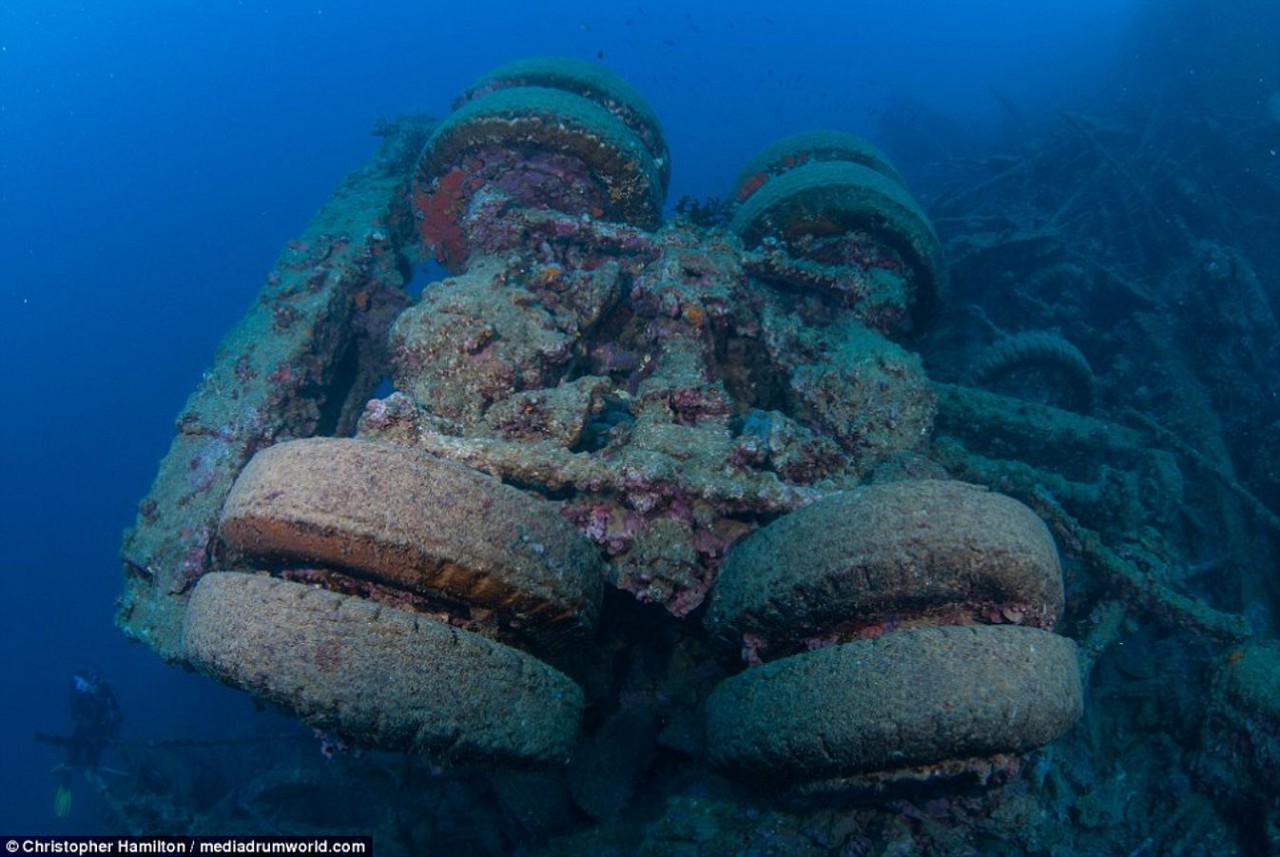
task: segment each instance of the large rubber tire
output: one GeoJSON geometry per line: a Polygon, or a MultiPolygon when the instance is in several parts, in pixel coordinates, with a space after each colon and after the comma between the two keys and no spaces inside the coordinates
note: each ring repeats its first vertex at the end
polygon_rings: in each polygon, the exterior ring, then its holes
{"type": "Polygon", "coordinates": [[[808,163],[843,162],[858,164],[871,169],[905,187],[905,182],[886,156],[868,141],[855,135],[837,131],[813,131],[788,136],[763,149],[749,160],[743,168],[734,184],[732,200],[739,203],[744,202],[769,181],[784,173],[808,163]]]}
{"type": "Polygon", "coordinates": [[[794,656],[753,668],[720,683],[707,702],[708,753],[713,764],[734,774],[778,782],[805,782],[1022,752],[1046,744],[1070,728],[1082,711],[1082,694],[1073,641],[1038,629],[1010,626],[949,626],[896,632],[874,640],[859,641],[794,656]]]}
{"type": "Polygon", "coordinates": [[[775,641],[794,641],[821,636],[843,623],[952,613],[963,607],[979,614],[1008,607],[1022,610],[1028,623],[1051,627],[1063,612],[1064,594],[1057,549],[1046,526],[1030,509],[1012,498],[967,483],[945,480],[909,480],[869,486],[833,495],[781,518],[734,545],[721,569],[705,621],[708,630],[736,650],[744,632],[775,641]]]}
{"type": "Polygon", "coordinates": [[[967,369],[965,383],[986,388],[995,392],[1083,413],[1092,411],[1095,378],[1087,359],[1075,346],[1057,334],[1046,331],[1028,331],[1006,336],[989,346],[967,369]]]}
{"type": "Polygon", "coordinates": [[[606,109],[626,125],[645,146],[658,169],[663,193],[668,190],[671,171],[671,157],[659,120],[642,96],[622,78],[605,68],[577,59],[561,57],[535,57],[515,61],[493,70],[469,86],[455,102],[454,110],[495,90],[529,86],[556,89],[583,97],[606,109]]]}
{"type": "Polygon", "coordinates": [[[219,572],[203,575],[191,596],[185,618],[183,641],[186,658],[202,672],[288,708],[319,729],[334,730],[361,743],[388,750],[431,753],[448,760],[564,764],[575,741],[583,704],[582,692],[572,680],[528,654],[428,618],[313,587],[260,575],[219,572]]]}
{"type": "Polygon", "coordinates": [[[462,465],[403,447],[354,439],[314,438],[283,443],[258,452],[239,476],[225,503],[220,524],[221,537],[235,554],[272,561],[284,560],[354,569],[374,579],[419,592],[438,593],[467,604],[507,611],[523,624],[589,631],[594,625],[602,595],[603,572],[598,550],[548,503],[462,465]]]}
{"type": "Polygon", "coordinates": [[[766,238],[780,238],[798,230],[803,233],[809,224],[864,230],[897,252],[912,271],[915,306],[931,307],[936,303],[945,283],[945,267],[942,248],[924,212],[900,183],[866,166],[848,162],[808,163],[787,171],[763,185],[739,207],[730,225],[748,248],[759,246],[766,238]]]}
{"type": "Polygon", "coordinates": [[[477,153],[490,149],[542,151],[571,156],[585,163],[596,182],[605,219],[629,223],[645,229],[659,225],[665,194],[657,164],[639,138],[611,112],[586,98],[563,91],[538,86],[496,90],[468,102],[449,116],[430,137],[419,160],[416,187],[428,188],[455,168],[469,163],[477,153]]]}

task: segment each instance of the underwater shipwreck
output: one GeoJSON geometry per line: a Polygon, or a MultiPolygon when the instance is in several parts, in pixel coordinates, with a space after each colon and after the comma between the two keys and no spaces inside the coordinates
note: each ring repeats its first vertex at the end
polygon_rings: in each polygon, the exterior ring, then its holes
{"type": "MultiPolygon", "coordinates": [[[[472,83],[443,120],[411,115],[380,123],[381,150],[348,177],[280,260],[178,418],[176,436],[125,540],[119,627],[164,659],[245,691],[314,727],[318,740],[206,747],[197,742],[122,747],[132,774],[105,787],[113,824],[140,833],[372,833],[378,853],[680,854],[1267,853],[1280,849],[1280,653],[1275,545],[1280,531],[1280,334],[1261,276],[1184,176],[1162,176],[1129,126],[1068,115],[1020,157],[938,183],[924,207],[886,156],[860,137],[825,130],[783,138],[749,161],[723,199],[666,208],[672,163],[659,120],[629,84],[594,64],[543,57],[511,63],[472,83]],[[427,260],[442,276],[420,283],[427,260]]],[[[1280,192],[1254,183],[1260,211],[1280,192]]]]}

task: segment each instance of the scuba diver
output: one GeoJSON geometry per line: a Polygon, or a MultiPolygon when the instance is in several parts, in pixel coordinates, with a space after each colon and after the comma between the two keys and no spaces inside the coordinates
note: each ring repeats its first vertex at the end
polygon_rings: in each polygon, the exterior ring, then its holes
{"type": "Polygon", "coordinates": [[[100,674],[93,670],[81,670],[74,675],[70,691],[70,708],[74,728],[70,735],[62,736],[37,732],[34,737],[37,743],[45,743],[63,747],[66,755],[65,761],[53,769],[58,781],[54,810],[58,817],[67,817],[71,806],[71,778],[76,769],[95,779],[98,775],[103,752],[117,737],[123,719],[114,691],[100,674]]]}

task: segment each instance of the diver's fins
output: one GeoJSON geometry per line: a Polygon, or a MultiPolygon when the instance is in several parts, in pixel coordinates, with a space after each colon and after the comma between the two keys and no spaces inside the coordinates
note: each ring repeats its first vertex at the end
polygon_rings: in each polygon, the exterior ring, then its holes
{"type": "Polygon", "coordinates": [[[58,787],[55,794],[54,807],[54,813],[59,818],[66,818],[70,813],[72,802],[72,795],[70,787],[64,784],[58,787]]]}

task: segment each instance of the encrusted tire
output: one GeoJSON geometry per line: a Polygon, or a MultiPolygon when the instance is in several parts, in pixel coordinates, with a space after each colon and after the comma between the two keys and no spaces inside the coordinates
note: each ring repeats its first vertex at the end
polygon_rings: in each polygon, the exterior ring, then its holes
{"type": "Polygon", "coordinates": [[[1083,413],[1091,412],[1094,398],[1094,374],[1085,356],[1072,344],[1060,336],[1046,331],[1030,331],[1004,337],[993,344],[973,363],[966,374],[966,383],[986,388],[1004,394],[1083,413]]]}
{"type": "Polygon", "coordinates": [[[572,680],[528,654],[428,618],[324,590],[262,575],[220,572],[203,575],[191,596],[185,618],[183,641],[186,656],[198,669],[220,680],[290,708],[309,724],[382,749],[438,754],[449,760],[557,764],[565,762],[576,738],[583,704],[582,692],[572,680]]]}
{"type": "Polygon", "coordinates": [[[1073,641],[1039,629],[1008,626],[950,626],[897,632],[878,639],[848,643],[765,664],[720,683],[707,702],[708,753],[713,764],[730,772],[773,780],[805,782],[926,767],[1023,751],[1045,744],[1066,731],[1081,714],[1082,697],[1073,641]]]}
{"type": "Polygon", "coordinates": [[[780,278],[820,284],[842,293],[860,314],[871,318],[903,319],[917,310],[934,306],[946,280],[942,249],[924,212],[900,183],[865,165],[847,162],[817,162],[795,167],[765,183],[739,207],[730,225],[748,248],[784,249],[787,259],[774,265],[780,278]]]}
{"type": "Polygon", "coordinates": [[[711,761],[732,773],[788,780],[821,790],[823,781],[851,778],[862,783],[977,772],[1005,757],[1048,743],[1068,728],[1081,713],[1081,687],[1073,642],[1050,632],[1064,605],[1057,551],[1044,523],[1018,501],[963,483],[937,479],[878,484],[837,494],[781,518],[738,543],[724,561],[705,622],[712,634],[756,665],[722,683],[708,700],[708,741],[711,761]]]}
{"type": "Polygon", "coordinates": [[[514,61],[493,70],[469,86],[454,103],[455,110],[474,100],[497,90],[532,86],[559,90],[580,96],[603,107],[625,124],[643,143],[657,167],[663,195],[669,187],[671,168],[670,153],[659,120],[641,95],[623,79],[600,66],[576,59],[560,57],[537,57],[514,61]]]}
{"type": "Polygon", "coordinates": [[[637,135],[609,110],[590,100],[562,90],[531,86],[495,90],[468,102],[452,114],[431,135],[420,158],[414,184],[413,201],[424,242],[435,249],[438,258],[454,272],[463,269],[470,247],[462,224],[474,195],[483,188],[503,193],[520,204],[652,228],[660,223],[664,194],[659,167],[637,135]]]}
{"type": "Polygon", "coordinates": [[[283,443],[258,452],[237,479],[224,505],[219,531],[231,554],[286,565],[318,564],[352,570],[389,586],[427,594],[437,593],[455,601],[499,611],[530,632],[551,627],[581,635],[593,628],[602,592],[601,560],[596,549],[548,503],[459,464],[403,447],[352,439],[314,438],[283,443]]]}
{"type": "Polygon", "coordinates": [[[789,136],[763,149],[747,162],[734,184],[732,199],[737,203],[744,202],[769,181],[786,172],[809,163],[832,162],[848,162],[865,166],[905,187],[905,182],[886,157],[867,140],[849,133],[834,131],[814,131],[789,136]]]}
{"type": "Polygon", "coordinates": [[[768,654],[786,654],[814,639],[856,635],[913,622],[934,624],[973,620],[1023,623],[1051,629],[1063,610],[1064,596],[1057,550],[1045,524],[1028,508],[1012,498],[964,483],[945,480],[912,480],[868,486],[837,494],[789,514],[750,535],[731,550],[720,571],[705,622],[712,634],[734,648],[746,633],[769,645],[768,654]]]}

